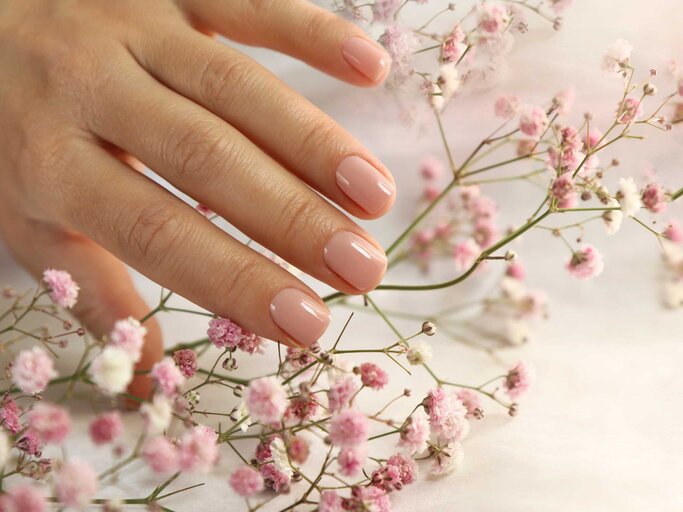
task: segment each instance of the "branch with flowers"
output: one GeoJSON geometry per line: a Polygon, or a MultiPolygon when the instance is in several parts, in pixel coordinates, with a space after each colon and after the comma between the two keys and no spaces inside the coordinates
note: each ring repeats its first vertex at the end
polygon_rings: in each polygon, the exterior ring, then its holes
{"type": "Polygon", "coordinates": [[[582,242],[585,225],[601,222],[609,234],[616,234],[624,220],[636,223],[657,239],[667,261],[666,294],[670,307],[683,306],[683,230],[674,220],[656,221],[683,193],[683,187],[667,188],[653,178],[640,187],[633,177],[621,176],[622,162],[605,156],[621,143],[643,139],[646,130],[666,132],[683,117],[683,85],[662,96],[653,84],[654,71],[640,78],[630,62],[631,46],[622,40],[610,47],[602,63],[605,71],[623,77],[624,88],[615,102],[615,115],[604,124],[586,113],[577,124],[570,124],[573,96],[569,90],[556,95],[545,105],[522,105],[520,98],[503,94],[492,105],[500,123],[462,159],[452,151],[443,122],[453,103],[466,96],[468,87],[487,79],[503,64],[512,34],[528,31],[525,13],[540,17],[559,29],[567,0],[479,2],[462,14],[451,4],[413,29],[400,23],[404,7],[423,0],[340,1],[335,6],[353,17],[386,27],[380,38],[395,62],[388,84],[394,96],[431,112],[439,132],[445,157],[426,159],[420,168],[424,189],[415,218],[387,249],[391,268],[413,264],[427,274],[438,259],[451,262],[454,277],[443,282],[381,285],[378,291],[423,292],[452,287],[499,269],[494,288],[426,315],[380,307],[375,291],[359,300],[335,292],[324,299],[349,317],[336,337],[304,349],[270,345],[230,320],[199,310],[175,306],[173,292],[162,290],[159,302],[143,319],[120,319],[105,339],[93,339],[67,315],[78,299],[78,286],[66,271],[48,269],[36,291],[20,293],[6,287],[0,312],[0,346],[6,359],[0,410],[0,510],[44,511],[52,504],[79,510],[95,504],[110,512],[144,504],[152,510],[173,510],[173,498],[204,484],[202,475],[216,471],[220,457],[240,460],[224,474],[232,490],[245,499],[245,510],[390,511],[391,496],[416,480],[420,470],[442,477],[459,468],[468,431],[493,406],[514,417],[519,411],[519,401],[533,381],[533,371],[522,362],[482,378],[480,383],[457,382],[457,375],[441,375],[430,366],[433,348],[427,340],[436,333],[496,357],[500,350],[526,343],[530,338],[529,322],[546,314],[544,293],[525,287],[525,267],[509,244],[533,230],[544,231],[567,247],[566,271],[582,280],[598,276],[604,266],[599,250],[582,242]],[[147,372],[135,372],[146,334],[145,321],[162,314],[205,316],[207,335],[166,350],[166,357],[147,372]],[[500,229],[497,203],[483,192],[490,184],[521,181],[541,191],[537,206],[519,227],[500,229]],[[111,447],[112,463],[97,473],[91,461],[68,457],[59,449],[73,432],[70,405],[84,401],[96,408],[88,427],[90,443],[111,447]],[[136,466],[146,467],[159,482],[141,496],[99,497],[101,490],[136,466]],[[372,315],[385,325],[390,341],[378,347],[350,343],[345,331],[362,314],[372,315]],[[277,351],[278,363],[258,376],[243,375],[238,362],[266,351],[277,351]],[[430,390],[418,396],[402,382],[392,382],[385,363],[412,377],[422,374],[433,382],[430,390]],[[54,362],[66,346],[82,345],[82,352],[70,371],[58,375],[54,362]],[[139,403],[135,432],[124,433],[124,417],[116,405],[122,397],[139,403]],[[135,397],[126,391],[135,374],[148,374],[156,390],[151,397],[135,397]],[[444,16],[456,16],[447,34],[432,31],[432,23],[444,16]],[[210,389],[222,391],[223,402],[217,408],[201,398],[210,389]],[[195,477],[196,484],[178,485],[180,475],[195,477]],[[397,318],[415,326],[409,333],[399,328],[397,318]]]}

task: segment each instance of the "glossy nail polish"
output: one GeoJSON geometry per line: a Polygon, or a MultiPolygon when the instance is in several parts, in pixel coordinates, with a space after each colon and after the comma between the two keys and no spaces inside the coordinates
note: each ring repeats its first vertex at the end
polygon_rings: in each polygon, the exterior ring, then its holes
{"type": "Polygon", "coordinates": [[[342,52],[344,58],[348,64],[374,82],[379,82],[387,75],[391,64],[391,60],[388,54],[379,46],[375,43],[363,37],[354,36],[349,38],[343,43],[342,52]]]}
{"type": "Polygon", "coordinates": [[[270,309],[272,320],[295,341],[304,346],[308,346],[319,339],[328,327],[330,320],[329,310],[308,294],[295,288],[285,288],[278,293],[271,302],[270,309]]]}
{"type": "Polygon", "coordinates": [[[342,160],[336,171],[336,180],[339,187],[345,194],[367,212],[374,215],[384,210],[393,199],[395,192],[395,188],[391,181],[364,159],[357,156],[349,156],[342,160]]]}
{"type": "Polygon", "coordinates": [[[366,291],[375,287],[381,280],[387,268],[387,259],[383,251],[377,248],[361,237],[353,233],[345,231],[340,231],[330,238],[324,248],[324,259],[329,268],[347,282],[360,291],[366,291]]]}

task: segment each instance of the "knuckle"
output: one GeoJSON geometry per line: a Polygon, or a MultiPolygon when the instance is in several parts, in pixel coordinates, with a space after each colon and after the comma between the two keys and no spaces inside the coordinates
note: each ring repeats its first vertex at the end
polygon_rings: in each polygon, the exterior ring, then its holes
{"type": "Polygon", "coordinates": [[[258,68],[247,59],[243,57],[227,55],[222,47],[213,53],[200,72],[199,81],[199,90],[202,97],[210,104],[221,105],[225,108],[229,107],[237,96],[236,91],[253,91],[257,83],[258,68]]]}
{"type": "Polygon", "coordinates": [[[334,151],[339,146],[340,134],[339,127],[330,119],[322,115],[312,115],[309,119],[305,119],[300,123],[302,136],[300,141],[299,154],[315,155],[323,148],[327,151],[334,151]]]}
{"type": "Polygon", "coordinates": [[[174,253],[174,248],[178,247],[185,235],[183,224],[180,220],[177,209],[171,202],[164,200],[159,200],[145,206],[133,214],[133,219],[129,224],[123,223],[116,223],[121,226],[127,226],[121,233],[123,246],[133,249],[140,256],[151,264],[160,265],[169,255],[174,253]]]}
{"type": "Polygon", "coordinates": [[[167,152],[166,161],[171,163],[172,171],[178,179],[184,182],[191,180],[196,186],[201,187],[207,184],[214,176],[213,171],[226,162],[237,150],[229,137],[221,136],[213,123],[198,122],[183,128],[184,132],[175,141],[170,143],[167,152]]]}
{"type": "Polygon", "coordinates": [[[305,28],[301,40],[304,41],[321,41],[327,39],[328,34],[334,33],[335,26],[340,20],[340,18],[325,10],[316,8],[309,10],[306,23],[301,24],[305,28]]]}
{"type": "MultiPolygon", "coordinates": [[[[244,302],[245,297],[254,293],[254,283],[263,282],[263,271],[262,264],[252,261],[250,257],[246,256],[238,256],[231,254],[230,261],[225,264],[232,271],[221,273],[221,277],[213,282],[212,297],[219,298],[220,304],[215,310],[220,311],[226,304],[231,307],[244,302]]],[[[229,315],[235,312],[225,312],[229,315]]]]}
{"type": "Polygon", "coordinates": [[[318,211],[318,208],[312,204],[308,197],[294,197],[287,202],[288,206],[282,214],[277,222],[276,231],[281,234],[281,240],[295,240],[295,237],[302,229],[308,232],[310,227],[314,226],[318,227],[321,223],[321,216],[318,211]]]}

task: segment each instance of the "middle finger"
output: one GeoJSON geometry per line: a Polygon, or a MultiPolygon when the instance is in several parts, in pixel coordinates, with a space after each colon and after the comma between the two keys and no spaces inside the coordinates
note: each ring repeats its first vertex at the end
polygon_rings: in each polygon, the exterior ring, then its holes
{"type": "Polygon", "coordinates": [[[305,272],[345,293],[363,293],[379,285],[386,269],[386,257],[380,247],[367,233],[264,153],[236,129],[206,110],[160,84],[138,67],[123,74],[127,78],[112,84],[101,96],[108,101],[98,106],[99,111],[91,128],[98,136],[134,155],[180,190],[209,207],[247,235],[305,272]]]}

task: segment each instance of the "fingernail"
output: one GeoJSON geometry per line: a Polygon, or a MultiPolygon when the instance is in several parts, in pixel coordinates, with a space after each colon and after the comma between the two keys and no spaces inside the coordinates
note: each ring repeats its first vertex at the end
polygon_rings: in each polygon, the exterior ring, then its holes
{"type": "Polygon", "coordinates": [[[330,320],[330,314],[327,308],[303,291],[293,288],[287,288],[280,291],[275,297],[270,306],[271,317],[277,325],[296,341],[307,347],[319,339],[328,327],[330,320]]]}
{"type": "Polygon", "coordinates": [[[339,165],[336,172],[337,184],[346,195],[370,214],[375,214],[385,209],[387,205],[392,199],[395,193],[395,187],[383,174],[365,160],[357,156],[348,156],[339,165]]]}
{"type": "Polygon", "coordinates": [[[371,80],[378,83],[386,75],[392,60],[385,51],[377,45],[365,38],[354,36],[347,39],[343,44],[342,49],[342,53],[347,63],[371,80]]]}
{"type": "Polygon", "coordinates": [[[359,290],[364,291],[374,288],[381,280],[386,270],[387,264],[387,259],[383,251],[378,249],[360,236],[350,232],[340,231],[335,234],[327,243],[324,249],[324,259],[330,269],[350,284],[359,290]]]}

